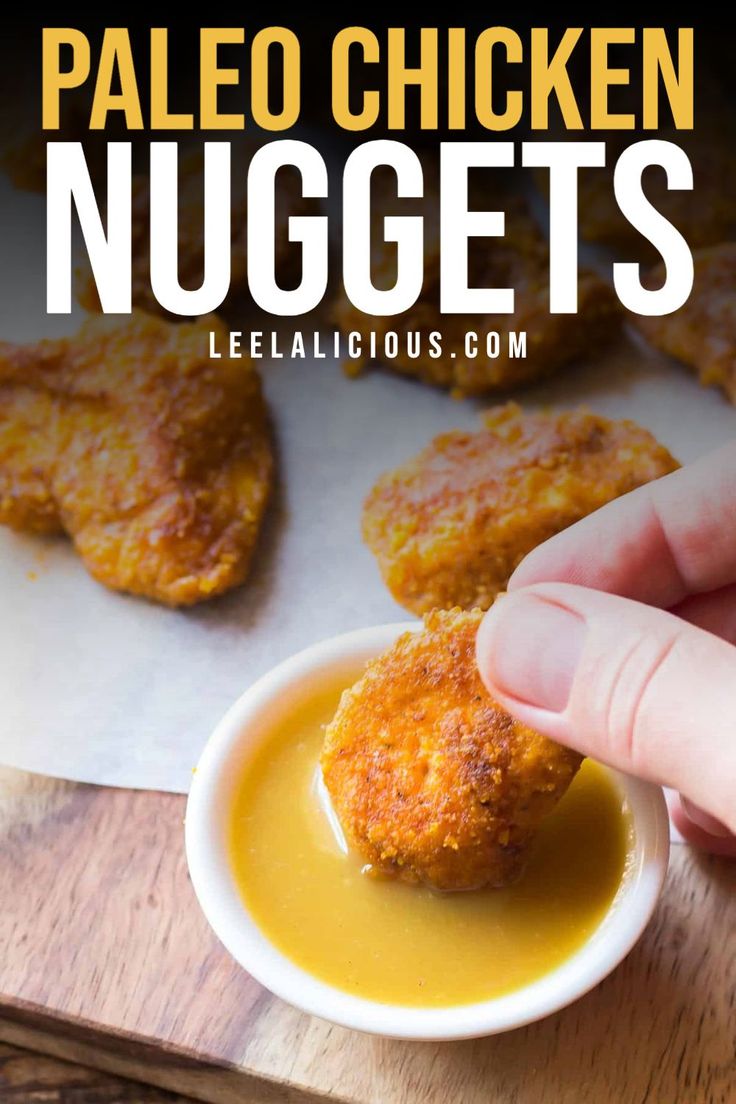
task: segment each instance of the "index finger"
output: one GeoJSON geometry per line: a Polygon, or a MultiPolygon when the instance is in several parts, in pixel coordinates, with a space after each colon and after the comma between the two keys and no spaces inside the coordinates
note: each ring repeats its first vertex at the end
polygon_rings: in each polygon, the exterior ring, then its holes
{"type": "Polygon", "coordinates": [[[563,581],[597,589],[668,609],[690,595],[710,591],[736,581],[736,440],[686,467],[615,500],[531,551],[509,580],[508,590],[540,582],[563,581]]]}

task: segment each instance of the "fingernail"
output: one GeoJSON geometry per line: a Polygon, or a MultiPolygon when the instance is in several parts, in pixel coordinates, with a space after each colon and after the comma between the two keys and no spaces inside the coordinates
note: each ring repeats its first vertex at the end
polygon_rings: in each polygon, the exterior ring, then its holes
{"type": "Polygon", "coordinates": [[[567,705],[581,654],[586,630],[585,623],[577,614],[534,595],[521,591],[506,595],[489,610],[480,627],[477,646],[478,660],[482,675],[491,692],[495,689],[520,702],[553,712],[562,712],[567,705]]]}

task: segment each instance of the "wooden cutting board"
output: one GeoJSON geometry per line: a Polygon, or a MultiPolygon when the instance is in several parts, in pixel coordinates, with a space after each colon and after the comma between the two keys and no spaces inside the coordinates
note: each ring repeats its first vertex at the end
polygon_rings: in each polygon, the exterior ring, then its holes
{"type": "Polygon", "coordinates": [[[2,769],[0,775],[0,1039],[224,1104],[265,1104],[325,1099],[370,1104],[588,1104],[711,1104],[736,1100],[736,864],[700,856],[675,846],[665,896],[643,940],[618,970],[592,993],[561,1013],[530,1027],[485,1040],[439,1045],[386,1041],[355,1034],[298,1013],[265,992],[230,960],[207,928],[189,885],[183,850],[184,797],[77,785],[2,769]]]}

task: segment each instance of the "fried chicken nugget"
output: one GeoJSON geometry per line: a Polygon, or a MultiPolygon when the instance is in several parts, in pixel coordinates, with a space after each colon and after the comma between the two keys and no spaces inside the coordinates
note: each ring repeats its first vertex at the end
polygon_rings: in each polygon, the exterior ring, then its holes
{"type": "Polygon", "coordinates": [[[378,561],[384,581],[397,602],[419,615],[436,607],[488,608],[524,556],[540,543],[620,495],[673,470],[679,465],[648,431],[627,420],[613,421],[581,409],[567,413],[524,413],[518,405],[511,403],[486,412],[480,432],[453,431],[436,437],[422,452],[399,468],[382,476],[367,497],[363,514],[363,537],[378,561]]]}
{"type": "MultiPolygon", "coordinates": [[[[204,274],[203,154],[198,150],[189,150],[180,156],[178,203],[178,279],[183,288],[196,288],[201,285],[204,274]]],[[[132,305],[156,314],[166,314],[153,293],[150,281],[150,191],[148,175],[134,174],[132,184],[132,305]]],[[[277,224],[275,242],[275,268],[280,284],[290,287],[298,277],[301,263],[300,249],[288,240],[287,221],[290,216],[307,214],[315,210],[315,201],[302,197],[299,173],[286,167],[276,178],[277,200],[277,224]]],[[[246,177],[247,162],[258,147],[254,144],[243,147],[234,147],[233,154],[231,220],[231,261],[230,296],[244,292],[247,282],[246,231],[247,218],[246,177]]],[[[92,312],[100,311],[98,292],[89,266],[86,262],[78,274],[76,293],[80,305],[92,312]]]]}
{"type": "MultiPolygon", "coordinates": [[[[373,250],[373,279],[377,287],[391,287],[395,282],[395,245],[383,241],[382,226],[385,215],[424,215],[424,282],[420,297],[411,309],[396,317],[370,317],[353,306],[342,288],[334,310],[335,321],[343,332],[358,331],[366,344],[370,331],[376,331],[379,342],[388,330],[399,334],[399,355],[386,363],[388,368],[464,395],[481,394],[531,382],[545,376],[612,337],[621,322],[621,311],[612,289],[593,272],[580,271],[577,314],[549,314],[549,247],[529,212],[525,200],[494,184],[482,188],[477,184],[470,189],[475,209],[505,211],[505,234],[497,239],[473,238],[469,244],[469,287],[507,287],[515,289],[515,313],[504,316],[440,314],[440,261],[439,198],[436,163],[425,156],[425,198],[418,200],[397,199],[395,178],[389,170],[374,172],[373,213],[378,238],[373,250]],[[497,358],[486,355],[486,336],[493,331],[527,331],[527,358],[513,357],[502,341],[497,358]],[[419,357],[409,357],[404,335],[415,332],[424,335],[419,357]],[[442,355],[433,359],[429,354],[428,335],[433,330],[443,334],[442,355]],[[465,353],[465,334],[470,331],[478,334],[478,356],[470,360],[465,353]]],[[[352,360],[349,371],[359,370],[362,364],[352,360]]]]}
{"type": "Polygon", "coordinates": [[[343,695],[335,717],[327,728],[321,762],[325,785],[347,838],[375,872],[441,890],[466,890],[510,884],[521,875],[536,828],[568,789],[582,758],[514,720],[490,697],[479,676],[475,660],[475,638],[483,612],[454,610],[429,613],[422,632],[404,634],[387,652],[369,664],[363,677],[343,695]]]}
{"type": "Polygon", "coordinates": [[[190,605],[230,589],[245,580],[272,482],[272,451],[266,410],[257,373],[248,360],[208,359],[208,331],[223,331],[214,317],[176,326],[136,311],[124,321],[101,317],[88,320],[74,338],[42,341],[34,345],[0,345],[0,522],[19,530],[69,533],[90,574],[109,587],[147,597],[171,606],[190,605]]]}
{"type": "MultiPolygon", "coordinates": [[[[691,247],[709,246],[733,237],[736,230],[736,131],[731,96],[723,94],[727,84],[719,59],[713,59],[713,45],[720,49],[720,42],[705,47],[701,37],[696,126],[692,129],[678,129],[663,115],[657,129],[617,129],[600,131],[598,138],[606,144],[606,163],[604,167],[585,167],[578,173],[578,225],[582,237],[592,243],[613,249],[623,256],[654,264],[660,259],[657,250],[621,212],[614,192],[614,169],[623,151],[637,142],[654,140],[671,142],[685,150],[693,170],[693,188],[669,188],[666,171],[657,165],[650,165],[643,172],[642,183],[645,194],[656,209],[679,230],[691,247]]],[[[642,87],[635,81],[617,90],[619,110],[639,118],[642,100],[642,87]]],[[[548,134],[550,140],[565,141],[570,136],[560,122],[553,122],[548,134]]],[[[539,168],[534,175],[543,194],[549,195],[549,170],[539,168]]],[[[579,70],[577,79],[582,92],[588,82],[584,72],[579,70]]]]}
{"type": "MultiPolygon", "coordinates": [[[[632,321],[654,346],[686,363],[696,371],[703,386],[719,386],[731,402],[736,405],[736,242],[730,242],[694,252],[695,276],[693,290],[686,304],[669,316],[638,316],[632,321]]],[[[653,285],[660,286],[665,276],[660,266],[652,274],[653,285]]]]}
{"type": "MultiPolygon", "coordinates": [[[[615,199],[612,168],[621,152],[635,141],[650,138],[670,141],[684,148],[692,164],[694,189],[668,189],[665,171],[653,166],[644,171],[643,182],[645,191],[654,207],[679,229],[689,244],[694,247],[713,245],[733,235],[736,225],[736,137],[732,123],[732,108],[729,102],[726,108],[716,106],[699,114],[698,127],[692,131],[662,129],[652,134],[617,131],[607,136],[608,168],[587,168],[579,174],[579,223],[581,235],[588,241],[614,248],[624,256],[656,257],[654,248],[622,214],[615,199]]],[[[541,185],[546,189],[546,179],[541,185]]]]}

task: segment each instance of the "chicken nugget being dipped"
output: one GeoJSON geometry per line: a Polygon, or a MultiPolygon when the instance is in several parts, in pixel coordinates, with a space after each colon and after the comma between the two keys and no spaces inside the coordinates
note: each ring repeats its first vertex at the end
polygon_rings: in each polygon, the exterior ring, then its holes
{"type": "Polygon", "coordinates": [[[214,317],[189,324],[173,325],[138,311],[123,320],[101,316],[87,321],[75,337],[22,345],[0,344],[0,524],[36,532],[67,532],[90,573],[107,587],[147,597],[170,606],[190,605],[226,591],[245,580],[272,483],[272,446],[258,373],[247,360],[209,359],[208,331],[225,331],[214,317]]]}
{"type": "Polygon", "coordinates": [[[514,720],[487,694],[475,662],[475,638],[483,612],[455,610],[429,613],[423,631],[404,633],[388,651],[368,665],[363,677],[342,696],[335,718],[327,727],[321,761],[324,782],[349,844],[366,860],[372,872],[445,891],[508,885],[521,875],[536,828],[564,794],[579,767],[582,758],[514,720]]]}
{"type": "Polygon", "coordinates": [[[488,608],[524,556],[540,543],[617,497],[679,467],[668,451],[645,429],[628,420],[611,420],[586,411],[527,413],[512,403],[488,411],[478,432],[453,431],[438,436],[414,458],[380,478],[366,499],[363,515],[363,538],[376,556],[384,581],[397,602],[418,615],[434,608],[488,608]]]}

